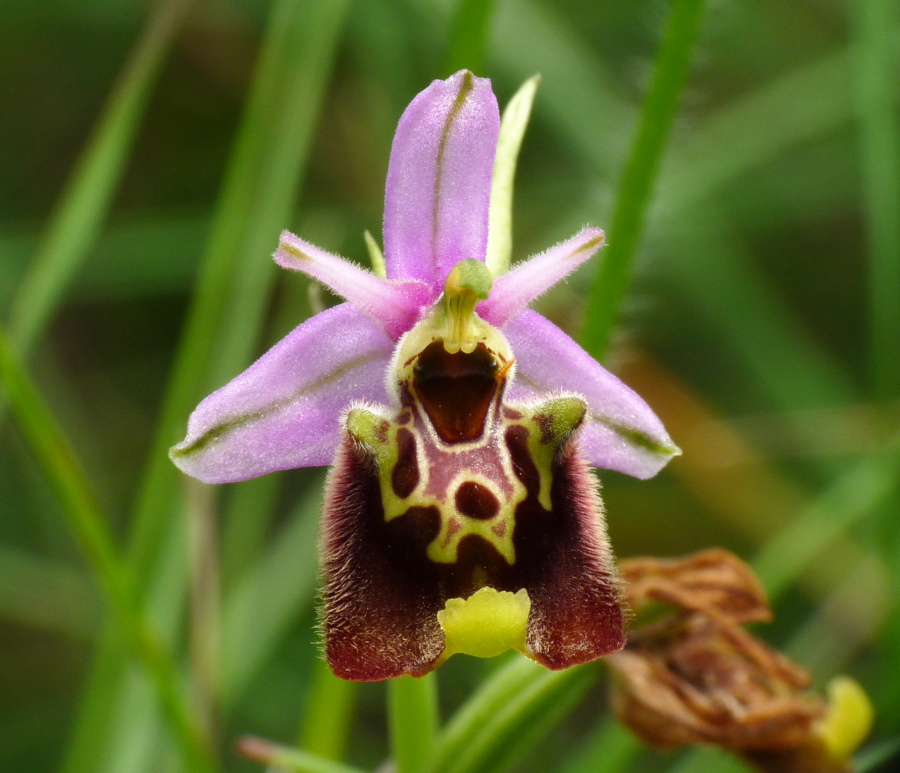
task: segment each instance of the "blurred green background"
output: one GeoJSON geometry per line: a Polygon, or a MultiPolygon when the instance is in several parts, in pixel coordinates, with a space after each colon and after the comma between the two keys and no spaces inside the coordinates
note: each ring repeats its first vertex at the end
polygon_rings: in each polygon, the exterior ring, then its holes
{"type": "MultiPolygon", "coordinates": [[[[0,758],[2,770],[131,773],[190,769],[159,705],[152,682],[121,645],[130,609],[141,608],[193,690],[191,709],[225,771],[262,770],[235,753],[235,737],[252,733],[374,770],[389,754],[384,685],[336,686],[316,663],[314,606],[317,520],[323,470],[299,470],[215,489],[184,481],[165,457],[195,404],[330,298],[298,274],[277,273],[270,257],[282,227],[365,264],[364,229],[380,236],[383,188],[394,125],[408,101],[431,81],[465,66],[492,80],[501,105],[535,72],[543,77],[518,166],[513,259],[522,259],[591,223],[636,240],[624,266],[627,288],[603,362],[651,403],[685,454],[649,483],[601,471],[612,541],[619,556],[672,556],[719,544],[752,562],[772,596],[777,619],[756,632],[811,670],[819,687],[836,673],[850,673],[868,689],[877,709],[874,745],[900,735],[900,445],[900,173],[898,95],[900,8],[889,0],[730,0],[692,4],[703,14],[683,90],[666,85],[677,110],[658,165],[636,141],[650,82],[673,3],[656,0],[271,0],[162,0],[13,0],[0,6],[0,307],[10,346],[38,388],[21,399],[27,413],[0,406],[0,758]],[[635,168],[646,171],[647,202],[624,182],[635,168]],[[106,609],[108,597],[126,600],[118,629],[106,609]],[[45,402],[62,433],[42,421],[45,402]]],[[[711,751],[662,756],[642,749],[610,721],[602,671],[600,684],[582,690],[532,734],[516,734],[511,762],[518,771],[738,771],[740,764],[711,751]]],[[[609,249],[538,303],[542,312],[575,335],[593,336],[587,298],[609,249]]],[[[499,665],[459,656],[437,673],[442,717],[447,718],[499,665]]],[[[154,653],[137,626],[136,650],[154,653]]]]}

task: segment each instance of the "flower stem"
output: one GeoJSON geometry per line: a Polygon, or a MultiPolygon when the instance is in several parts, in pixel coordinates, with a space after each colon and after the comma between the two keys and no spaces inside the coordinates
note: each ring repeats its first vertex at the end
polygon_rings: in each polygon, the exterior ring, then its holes
{"type": "Polygon", "coordinates": [[[424,771],[433,754],[437,732],[438,717],[436,676],[432,673],[420,678],[406,676],[391,680],[389,684],[389,722],[392,752],[397,773],[420,773],[424,771]]]}
{"type": "Polygon", "coordinates": [[[665,34],[658,54],[648,95],[644,103],[636,136],[619,187],[609,235],[609,245],[603,254],[603,259],[588,304],[587,323],[582,337],[585,348],[599,360],[605,352],[625,293],[634,256],[641,239],[647,206],[678,103],[678,98],[689,67],[691,55],[703,15],[705,0],[673,0],[665,34]]]}

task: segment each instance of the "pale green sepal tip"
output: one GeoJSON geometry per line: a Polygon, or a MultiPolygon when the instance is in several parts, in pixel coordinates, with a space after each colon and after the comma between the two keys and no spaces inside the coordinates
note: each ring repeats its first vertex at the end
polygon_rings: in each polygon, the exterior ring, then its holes
{"type": "Polygon", "coordinates": [[[502,116],[494,165],[489,208],[489,225],[486,264],[494,276],[500,276],[509,270],[512,253],[512,212],[514,177],[519,153],[540,79],[540,75],[535,75],[524,83],[508,104],[502,116]]]}
{"type": "Polygon", "coordinates": [[[383,279],[387,277],[385,259],[381,249],[377,242],[367,229],[364,233],[364,238],[374,273],[379,277],[383,279]]]}
{"type": "Polygon", "coordinates": [[[458,653],[484,658],[495,657],[511,649],[525,652],[527,625],[531,602],[527,592],[524,588],[514,594],[508,591],[499,591],[486,585],[466,599],[454,598],[447,601],[444,609],[437,613],[438,621],[445,635],[445,658],[458,653]]]}

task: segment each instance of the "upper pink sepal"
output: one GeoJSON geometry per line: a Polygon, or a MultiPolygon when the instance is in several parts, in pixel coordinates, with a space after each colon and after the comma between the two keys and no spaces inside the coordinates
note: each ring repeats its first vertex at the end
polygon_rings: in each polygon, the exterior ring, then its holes
{"type": "Polygon", "coordinates": [[[468,258],[484,260],[487,241],[490,192],[500,119],[498,106],[489,81],[464,70],[443,81],[435,81],[415,98],[401,117],[393,142],[385,192],[384,240],[387,274],[390,279],[420,279],[439,293],[449,272],[458,261],[468,258]]]}

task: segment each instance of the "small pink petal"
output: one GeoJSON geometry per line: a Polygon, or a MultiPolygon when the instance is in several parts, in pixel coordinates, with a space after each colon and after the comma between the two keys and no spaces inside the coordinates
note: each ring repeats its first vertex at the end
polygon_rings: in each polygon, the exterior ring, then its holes
{"type": "Polygon", "coordinates": [[[558,390],[580,394],[588,403],[589,413],[582,430],[581,443],[586,458],[593,466],[617,471],[640,478],[651,478],[674,456],[680,454],[660,421],[643,399],[603,367],[559,328],[534,311],[526,310],[512,320],[504,330],[517,363],[516,379],[511,388],[511,399],[521,399],[558,390]]]}
{"type": "Polygon", "coordinates": [[[575,236],[513,267],[511,271],[496,278],[489,298],[478,306],[478,314],[486,321],[498,327],[502,327],[531,302],[586,261],[604,244],[605,236],[602,230],[588,227],[575,236]]]}
{"type": "Polygon", "coordinates": [[[170,451],[171,458],[182,471],[207,483],[233,482],[248,479],[278,470],[330,464],[337,448],[341,412],[353,399],[389,403],[384,377],[393,349],[392,341],[370,318],[348,303],[317,314],[290,333],[239,376],[203,400],[190,417],[186,439],[170,451]]]}
{"type": "Polygon", "coordinates": [[[302,272],[321,282],[378,322],[395,341],[415,324],[422,310],[434,300],[435,294],[428,285],[414,280],[398,281],[385,280],[349,261],[320,249],[285,230],[281,235],[278,249],[274,256],[277,263],[284,268],[302,272]]]}
{"type": "Polygon", "coordinates": [[[384,224],[385,257],[388,277],[394,279],[416,279],[426,282],[438,293],[442,291],[445,278],[456,262],[468,258],[484,260],[487,240],[490,191],[499,127],[499,109],[488,79],[477,78],[464,69],[444,81],[435,81],[414,99],[401,118],[394,138],[386,184],[384,224]]]}

